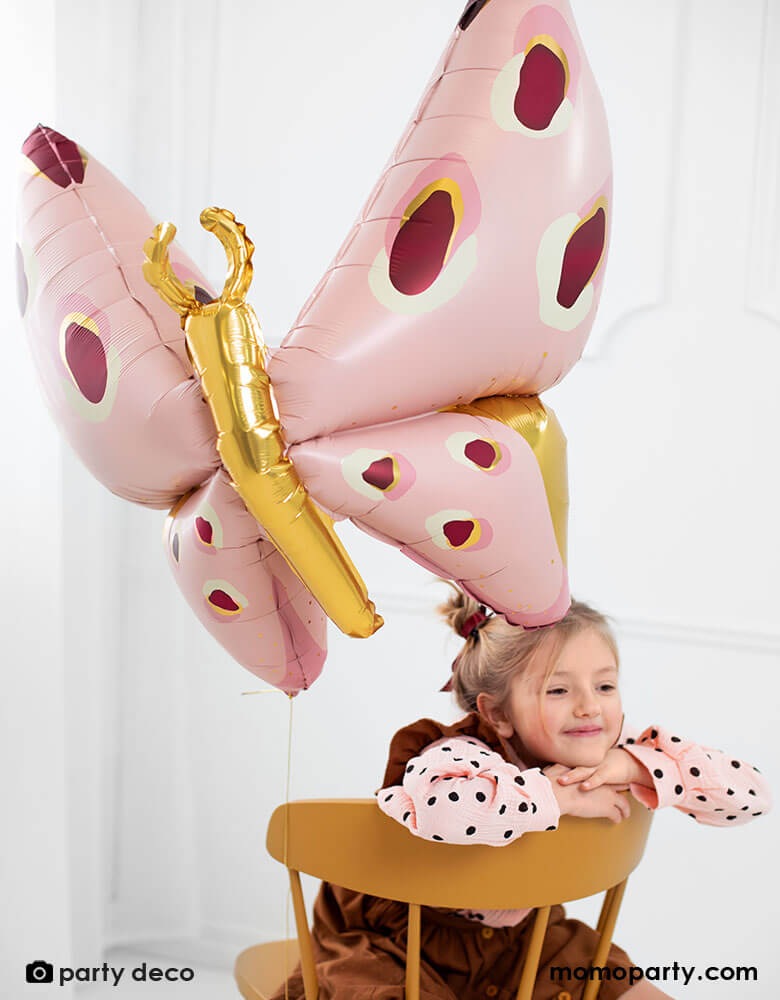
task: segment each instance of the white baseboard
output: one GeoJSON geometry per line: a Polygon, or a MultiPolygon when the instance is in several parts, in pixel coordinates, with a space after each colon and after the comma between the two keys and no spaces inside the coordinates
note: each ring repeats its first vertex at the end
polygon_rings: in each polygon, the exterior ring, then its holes
{"type": "Polygon", "coordinates": [[[281,935],[279,928],[262,929],[233,925],[204,925],[199,936],[177,938],[149,936],[138,936],[125,940],[113,940],[106,950],[121,948],[131,950],[140,954],[163,958],[179,965],[200,966],[231,972],[238,954],[246,948],[258,943],[279,939],[281,935]]]}

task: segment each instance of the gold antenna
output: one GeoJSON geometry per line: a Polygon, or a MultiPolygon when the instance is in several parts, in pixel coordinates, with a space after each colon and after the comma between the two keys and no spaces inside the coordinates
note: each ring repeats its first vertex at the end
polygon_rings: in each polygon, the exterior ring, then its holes
{"type": "Polygon", "coordinates": [[[254,249],[254,244],[246,235],[245,227],[242,223],[236,222],[234,214],[227,210],[210,206],[202,211],[200,217],[201,225],[216,236],[224,247],[228,260],[229,270],[220,299],[226,304],[237,305],[244,302],[252,280],[253,270],[251,259],[254,249]]]}
{"type": "Polygon", "coordinates": [[[144,244],[145,261],[143,265],[143,274],[149,284],[169,306],[183,316],[200,310],[200,304],[171,270],[168,249],[177,232],[175,225],[169,222],[162,222],[155,227],[153,234],[144,244]]]}

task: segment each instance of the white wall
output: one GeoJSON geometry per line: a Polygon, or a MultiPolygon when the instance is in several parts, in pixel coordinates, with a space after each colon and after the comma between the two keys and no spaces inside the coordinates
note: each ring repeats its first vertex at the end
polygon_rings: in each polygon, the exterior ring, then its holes
{"type": "MultiPolygon", "coordinates": [[[[780,313],[777,160],[780,143],[780,11],[768,1],[731,2],[579,0],[574,11],[607,106],[615,165],[615,225],[603,302],[585,358],[548,396],[570,440],[570,573],[575,593],[616,616],[622,641],[626,711],[639,725],[657,721],[753,761],[772,779],[780,765],[774,730],[780,632],[775,611],[778,536],[773,514],[778,478],[773,455],[780,313]]],[[[226,961],[243,945],[284,935],[285,878],[263,849],[267,818],[286,793],[288,702],[282,695],[241,696],[260,685],[226,656],[190,616],[169,576],[159,542],[162,517],[110,498],[68,457],[61,492],[37,489],[36,531],[12,543],[2,607],[14,609],[15,581],[35,563],[61,559],[64,575],[45,598],[65,623],[35,641],[49,644],[43,655],[30,646],[36,619],[16,620],[4,661],[24,711],[7,731],[14,747],[44,710],[52,715],[45,734],[55,765],[45,792],[60,820],[45,855],[58,877],[31,876],[37,895],[51,894],[63,928],[71,890],[74,960],[94,965],[104,945],[135,940],[173,955],[199,954],[226,961]],[[95,608],[95,629],[67,626],[80,600],[95,608]]],[[[402,128],[461,9],[458,0],[251,3],[210,1],[114,4],[82,0],[58,7],[56,103],[15,126],[17,144],[39,117],[74,138],[115,171],[160,216],[175,220],[184,243],[215,281],[222,275],[221,249],[196,224],[202,206],[218,203],[235,210],[257,245],[252,300],[270,343],[278,343],[343,238],[402,128]]],[[[457,647],[430,613],[440,592],[424,572],[349,526],[341,533],[388,623],[371,641],[348,640],[334,632],[324,676],[293,704],[291,797],[370,795],[381,777],[388,737],[417,716],[455,717],[440,688],[457,647]]],[[[774,996],[775,949],[769,916],[777,908],[776,816],[733,831],[704,828],[671,810],[657,815],[647,856],[631,881],[617,936],[638,963],[756,964],[761,976],[750,997],[774,996]]],[[[20,387],[10,402],[26,412],[18,450],[33,459],[39,481],[59,449],[34,389],[20,387]]],[[[14,801],[11,828],[27,871],[41,870],[40,803],[14,801]]],[[[30,489],[14,481],[3,522],[30,526],[30,489]]],[[[30,916],[13,941],[47,944],[30,916]]],[[[686,997],[705,997],[701,985],[690,985],[686,997]]]]}
{"type": "MultiPolygon", "coordinates": [[[[24,992],[25,964],[41,959],[68,965],[71,955],[69,900],[72,886],[68,861],[68,821],[64,749],[66,725],[63,626],[63,533],[61,444],[41,402],[18,315],[14,255],[14,196],[20,144],[36,115],[52,116],[55,98],[53,1],[37,4],[35,23],[29,17],[29,6],[15,1],[3,7],[3,57],[0,61],[2,128],[0,138],[0,230],[4,235],[0,266],[0,287],[4,304],[1,326],[0,401],[5,448],[0,505],[0,522],[3,526],[0,666],[3,672],[0,711],[0,995],[19,996],[24,992]]],[[[71,996],[70,988],[63,988],[60,996],[71,996]]]]}

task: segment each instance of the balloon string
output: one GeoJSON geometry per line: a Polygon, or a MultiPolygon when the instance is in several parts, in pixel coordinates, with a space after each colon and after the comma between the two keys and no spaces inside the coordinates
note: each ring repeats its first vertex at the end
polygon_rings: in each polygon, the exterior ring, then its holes
{"type": "MultiPolygon", "coordinates": [[[[292,732],[293,724],[293,696],[289,695],[288,741],[287,754],[286,794],[285,809],[284,846],[284,862],[286,870],[288,865],[289,823],[289,809],[291,766],[292,732]]],[[[287,972],[289,968],[288,954],[290,935],[290,922],[289,918],[290,912],[291,886],[288,879],[288,884],[286,896],[285,917],[284,960],[285,1000],[289,1000],[289,982],[287,972]]]]}
{"type": "MultiPolygon", "coordinates": [[[[288,693],[289,705],[287,754],[287,764],[285,794],[285,810],[283,846],[283,860],[285,867],[288,871],[289,824],[289,811],[291,772],[293,715],[293,695],[288,693]]],[[[290,913],[291,887],[288,880],[285,907],[285,933],[283,949],[283,971],[285,983],[285,1000],[289,1000],[289,985],[287,971],[289,967],[290,913]]],[[[266,694],[270,693],[275,694],[286,693],[277,688],[271,687],[252,691],[240,692],[244,695],[266,694]]]]}

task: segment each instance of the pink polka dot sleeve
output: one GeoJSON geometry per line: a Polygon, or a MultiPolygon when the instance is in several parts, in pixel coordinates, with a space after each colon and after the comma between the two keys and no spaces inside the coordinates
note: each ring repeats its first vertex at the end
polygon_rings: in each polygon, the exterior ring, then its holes
{"type": "Polygon", "coordinates": [[[408,761],[402,784],[381,789],[377,794],[379,807],[390,817],[402,823],[415,835],[428,840],[457,844],[506,845],[527,832],[556,829],[560,811],[549,780],[536,768],[522,770],[506,761],[482,742],[469,737],[439,739],[408,761]]]}
{"type": "Polygon", "coordinates": [[[630,789],[634,797],[651,809],[672,806],[704,824],[716,826],[733,826],[742,825],[770,810],[772,802],[768,783],[753,765],[717,750],[694,743],[657,726],[650,726],[642,732],[626,725],[617,743],[644,766],[653,784],[652,789],[632,782],[630,789]]]}

